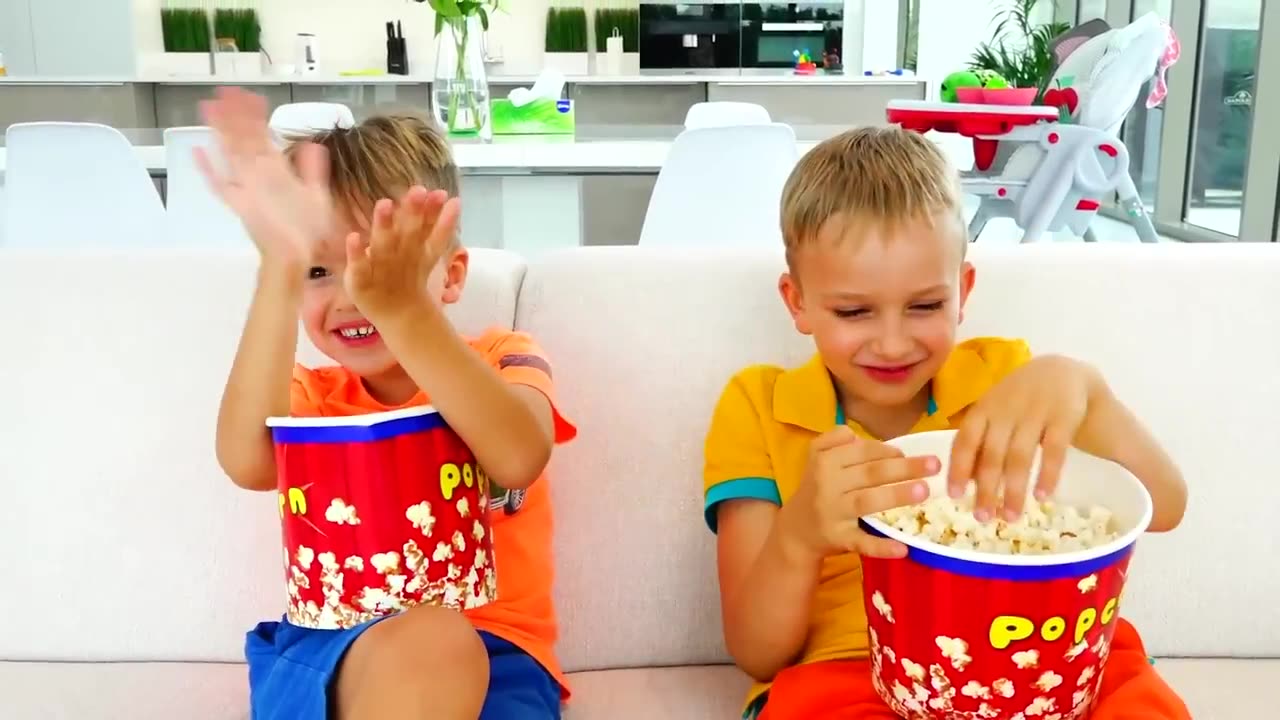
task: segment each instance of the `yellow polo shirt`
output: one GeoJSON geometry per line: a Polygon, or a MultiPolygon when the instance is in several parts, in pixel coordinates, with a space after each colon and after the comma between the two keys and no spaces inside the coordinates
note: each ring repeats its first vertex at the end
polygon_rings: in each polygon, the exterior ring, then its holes
{"type": "MultiPolygon", "coordinates": [[[[782,505],[796,492],[803,476],[811,440],[845,420],[830,375],[819,355],[801,367],[787,370],[774,366],[751,366],[733,376],[715,408],[705,445],[704,483],[706,520],[714,533],[718,504],[733,499],[758,499],[782,505]]],[[[964,411],[1006,375],[1029,360],[1032,354],[1024,341],[995,338],[975,338],[957,345],[932,382],[929,408],[909,432],[919,432],[953,428],[963,416],[964,411]]],[[[846,553],[823,560],[808,633],[799,663],[866,657],[868,649],[867,620],[862,600],[860,560],[856,554],[846,553]]],[[[747,698],[750,709],[767,690],[769,685],[756,683],[747,698]]],[[[855,422],[847,423],[860,437],[873,437],[855,422]]]]}

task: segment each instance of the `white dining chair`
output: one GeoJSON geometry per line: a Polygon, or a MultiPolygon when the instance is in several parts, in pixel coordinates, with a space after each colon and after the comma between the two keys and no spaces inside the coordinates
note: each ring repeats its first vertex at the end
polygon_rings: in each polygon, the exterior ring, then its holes
{"type": "Polygon", "coordinates": [[[164,208],[153,181],[129,140],[120,131],[104,125],[87,123],[37,122],[10,125],[5,134],[6,157],[5,184],[6,204],[4,242],[10,246],[87,246],[102,247],[151,245],[163,242],[164,208]]]}
{"type": "Polygon", "coordinates": [[[796,136],[792,128],[784,123],[687,129],[676,138],[659,173],[642,226],[639,244],[653,246],[781,246],[780,213],[779,207],[783,186],[799,158],[796,136]]]}
{"type": "Polygon", "coordinates": [[[697,103],[690,107],[685,118],[685,128],[719,127],[724,126],[770,124],[772,120],[768,110],[759,104],[733,101],[711,101],[697,103]]]}
{"type": "Polygon", "coordinates": [[[164,130],[164,142],[167,172],[166,217],[169,237],[176,243],[200,247],[237,245],[248,247],[249,239],[241,221],[212,191],[195,161],[194,152],[196,148],[204,149],[216,165],[221,163],[221,151],[211,129],[207,127],[179,127],[164,130]]]}
{"type": "Polygon", "coordinates": [[[283,135],[304,134],[332,129],[336,127],[349,128],[355,125],[354,115],[348,106],[339,103],[321,102],[301,102],[280,105],[272,113],[269,120],[270,128],[283,135]]]}

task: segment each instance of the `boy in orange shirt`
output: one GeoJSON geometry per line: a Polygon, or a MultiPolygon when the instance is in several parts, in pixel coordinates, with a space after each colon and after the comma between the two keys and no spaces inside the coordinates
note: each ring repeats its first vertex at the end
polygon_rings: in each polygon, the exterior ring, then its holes
{"type": "MultiPolygon", "coordinates": [[[[778,288],[799,332],[813,336],[818,353],[802,368],[749,367],[732,378],[719,401],[705,442],[705,517],[718,536],[718,565],[726,645],[738,665],[756,680],[744,717],[763,720],[888,719],[897,717],[876,694],[871,680],[859,555],[904,558],[907,548],[890,539],[870,536],[859,528],[860,516],[921,501],[929,493],[923,481],[940,467],[936,457],[908,457],[879,441],[912,432],[958,428],[951,460],[950,491],[959,496],[972,479],[977,484],[975,512],[979,520],[1018,517],[1029,489],[1042,499],[1052,493],[1069,444],[1126,466],[1148,489],[1155,505],[1151,531],[1170,531],[1183,517],[1187,493],[1178,469],[1139,421],[1115,398],[1096,369],[1062,356],[1032,357],[1023,341],[981,337],[956,344],[955,336],[976,272],[964,258],[967,245],[957,178],[937,148],[922,136],[896,128],[864,128],[825,141],[799,161],[783,191],[782,221],[789,272],[782,274],[778,288]],[[1037,446],[1043,447],[1042,471],[1032,484],[1029,465],[1037,446]]],[[[1185,706],[1156,674],[1132,625],[1120,620],[1092,720],[1141,718],[1190,720],[1185,706]]]]}
{"type": "Polygon", "coordinates": [[[270,416],[341,416],[432,404],[467,445],[493,482],[509,490],[490,505],[495,562],[500,563],[497,600],[464,613],[426,605],[342,631],[304,628],[285,621],[260,623],[246,639],[254,720],[377,720],[437,718],[452,720],[558,719],[565,684],[553,650],[557,630],[552,602],[551,507],[544,471],[554,444],[572,439],[576,431],[554,408],[550,365],[529,336],[497,328],[471,340],[458,335],[441,310],[459,299],[467,277],[468,257],[456,238],[458,174],[445,141],[429,126],[413,118],[372,118],[354,128],[323,131],[281,153],[270,142],[263,99],[231,88],[201,108],[227,156],[227,172],[216,170],[204,155],[197,156],[212,186],[242,220],[261,255],[257,287],[221,404],[217,430],[218,462],[238,486],[266,492],[277,488],[273,442],[264,422],[270,416]],[[299,315],[311,342],[340,365],[311,370],[293,363],[299,315]]]}

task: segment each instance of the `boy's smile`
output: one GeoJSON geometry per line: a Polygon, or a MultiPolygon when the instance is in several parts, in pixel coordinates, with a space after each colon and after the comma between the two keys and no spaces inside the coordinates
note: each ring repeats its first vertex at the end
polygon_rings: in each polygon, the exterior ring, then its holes
{"type": "Polygon", "coordinates": [[[354,348],[367,347],[381,342],[381,339],[375,327],[366,321],[361,320],[342,324],[334,328],[331,332],[343,345],[354,348]]]}

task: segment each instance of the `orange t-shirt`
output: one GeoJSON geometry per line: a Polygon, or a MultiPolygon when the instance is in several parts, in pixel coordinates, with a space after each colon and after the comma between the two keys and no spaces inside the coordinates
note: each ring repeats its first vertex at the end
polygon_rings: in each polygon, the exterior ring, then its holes
{"type": "MultiPolygon", "coordinates": [[[[497,563],[498,599],[482,607],[464,611],[477,630],[483,630],[517,645],[547,669],[561,685],[563,697],[568,697],[567,683],[554,652],[558,631],[552,597],[553,568],[552,547],[553,520],[549,489],[545,472],[525,492],[522,503],[518,491],[492,499],[490,506],[495,564],[497,563]]],[[[291,388],[291,414],[297,417],[348,416],[430,404],[423,391],[401,406],[387,406],[370,397],[359,377],[344,367],[306,368],[296,365],[291,388]]],[[[555,408],[550,364],[529,335],[495,327],[468,341],[508,382],[527,385],[543,392],[552,401],[556,444],[572,440],[578,431],[555,408]]]]}

